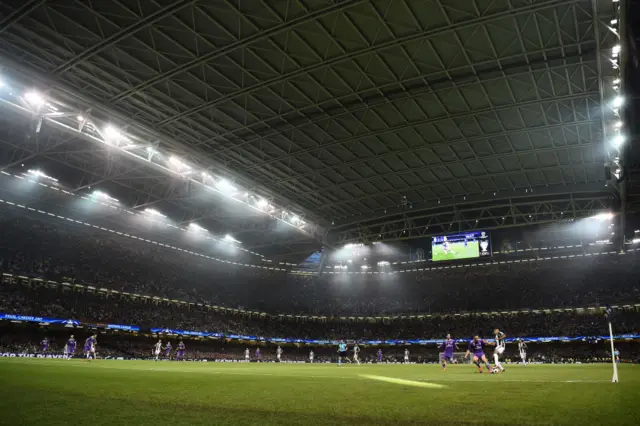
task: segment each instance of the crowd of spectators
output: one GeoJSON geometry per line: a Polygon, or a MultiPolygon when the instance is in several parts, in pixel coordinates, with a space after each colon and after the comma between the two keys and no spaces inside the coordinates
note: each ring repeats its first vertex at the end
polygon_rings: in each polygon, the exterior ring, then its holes
{"type": "MultiPolygon", "coordinates": [[[[452,314],[405,317],[351,318],[310,318],[262,315],[216,310],[203,305],[176,303],[83,289],[76,289],[60,285],[45,284],[40,282],[5,278],[0,286],[0,312],[12,314],[42,316],[66,319],[75,319],[88,324],[117,324],[134,325],[144,328],[166,328],[194,331],[203,331],[264,337],[281,337],[307,339],[408,339],[441,338],[448,332],[458,336],[489,335],[494,327],[505,328],[513,336],[594,336],[607,334],[607,323],[602,309],[551,311],[458,315],[452,314]]],[[[616,334],[640,332],[640,314],[635,307],[617,310],[616,334]]]]}
{"type": "MultiPolygon", "coordinates": [[[[0,312],[76,319],[91,323],[110,323],[268,337],[376,339],[440,338],[447,332],[457,336],[488,335],[494,327],[506,328],[511,336],[596,335],[607,334],[606,322],[599,311],[504,313],[527,308],[552,308],[634,303],[640,301],[639,268],[635,253],[505,264],[380,275],[336,275],[306,276],[255,268],[232,266],[90,228],[23,218],[7,220],[0,229],[0,264],[2,272],[27,279],[5,278],[0,285],[0,312]],[[159,301],[99,291],[73,289],[65,286],[36,284],[35,277],[59,282],[82,283],[100,288],[192,302],[188,304],[159,301]],[[211,308],[206,304],[266,312],[271,315],[233,314],[211,308]],[[492,315],[452,315],[455,313],[497,311],[492,315]],[[419,316],[417,318],[397,317],[399,313],[419,316]],[[325,318],[308,319],[298,315],[320,316],[325,318]]],[[[640,315],[631,307],[618,314],[616,333],[639,332],[640,315]]]]}
{"type": "MultiPolygon", "coordinates": [[[[7,220],[0,229],[0,263],[4,272],[61,281],[82,283],[121,291],[272,313],[330,316],[368,316],[410,313],[432,313],[540,308],[573,307],[619,303],[633,303],[640,299],[640,264],[634,251],[623,256],[612,255],[550,260],[380,275],[298,275],[265,269],[241,267],[218,262],[106,232],[61,222],[49,223],[26,218],[7,220]]],[[[253,263],[261,263],[257,257],[253,263]]]]}

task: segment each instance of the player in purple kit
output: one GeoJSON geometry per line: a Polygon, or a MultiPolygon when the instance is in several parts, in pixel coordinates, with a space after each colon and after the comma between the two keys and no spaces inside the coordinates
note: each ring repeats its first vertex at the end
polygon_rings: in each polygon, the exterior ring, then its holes
{"type": "Polygon", "coordinates": [[[377,361],[378,363],[382,363],[383,359],[383,356],[382,351],[380,348],[377,352],[377,361]]]}
{"type": "Polygon", "coordinates": [[[90,361],[92,354],[94,361],[96,358],[95,347],[97,343],[97,335],[94,334],[85,340],[84,351],[86,355],[86,359],[90,361]]]}
{"type": "Polygon", "coordinates": [[[481,373],[483,372],[480,362],[481,360],[485,365],[489,373],[493,372],[492,371],[491,366],[488,361],[483,351],[483,346],[489,343],[480,338],[476,335],[469,343],[469,345],[465,355],[465,359],[469,357],[470,353],[473,353],[473,363],[479,368],[478,372],[481,373]]]}
{"type": "Polygon", "coordinates": [[[458,350],[458,346],[456,340],[452,339],[450,334],[447,334],[446,339],[439,348],[443,350],[442,359],[442,364],[443,370],[446,370],[446,365],[447,359],[449,362],[453,362],[453,355],[454,349],[458,350]]]}
{"type": "Polygon", "coordinates": [[[175,359],[177,360],[181,359],[183,362],[184,360],[185,346],[183,342],[181,341],[179,341],[177,348],[176,356],[175,359]]]}
{"type": "Polygon", "coordinates": [[[170,360],[171,358],[171,354],[172,346],[170,342],[167,342],[167,343],[164,349],[165,349],[165,357],[170,360]]]}
{"type": "Polygon", "coordinates": [[[257,362],[261,362],[260,348],[256,348],[255,355],[257,362]]]}
{"type": "Polygon", "coordinates": [[[73,356],[75,352],[76,345],[76,341],[74,337],[74,335],[71,335],[66,344],[65,357],[67,359],[71,359],[73,356]]]}
{"type": "Polygon", "coordinates": [[[40,343],[41,345],[41,350],[43,353],[47,351],[49,347],[49,343],[48,338],[45,337],[40,343]]]}

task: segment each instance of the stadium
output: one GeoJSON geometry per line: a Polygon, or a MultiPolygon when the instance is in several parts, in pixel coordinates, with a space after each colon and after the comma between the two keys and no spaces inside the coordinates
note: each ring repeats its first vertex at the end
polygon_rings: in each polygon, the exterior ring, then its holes
{"type": "Polygon", "coordinates": [[[640,85],[637,48],[640,4],[637,0],[124,0],[113,1],[9,0],[0,5],[0,425],[61,425],[80,420],[89,424],[264,425],[564,424],[637,425],[640,414],[637,398],[640,387],[640,174],[636,122],[640,85]]]}

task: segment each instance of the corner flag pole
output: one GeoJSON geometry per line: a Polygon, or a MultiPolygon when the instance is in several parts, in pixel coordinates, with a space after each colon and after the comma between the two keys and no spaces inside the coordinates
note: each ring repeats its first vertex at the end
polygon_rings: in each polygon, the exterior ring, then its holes
{"type": "Polygon", "coordinates": [[[612,383],[618,383],[619,380],[618,377],[617,363],[616,362],[614,353],[615,351],[614,346],[614,342],[612,328],[612,324],[610,320],[608,324],[609,326],[610,340],[611,350],[611,354],[613,366],[613,372],[612,383]]]}

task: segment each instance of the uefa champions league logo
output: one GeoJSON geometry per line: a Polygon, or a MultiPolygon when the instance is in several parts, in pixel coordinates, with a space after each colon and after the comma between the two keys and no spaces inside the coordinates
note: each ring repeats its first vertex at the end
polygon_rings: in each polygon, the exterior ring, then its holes
{"type": "Polygon", "coordinates": [[[489,245],[488,241],[485,240],[480,242],[480,247],[483,253],[487,252],[488,246],[489,245]]]}

